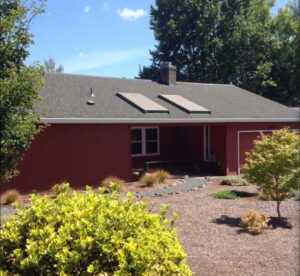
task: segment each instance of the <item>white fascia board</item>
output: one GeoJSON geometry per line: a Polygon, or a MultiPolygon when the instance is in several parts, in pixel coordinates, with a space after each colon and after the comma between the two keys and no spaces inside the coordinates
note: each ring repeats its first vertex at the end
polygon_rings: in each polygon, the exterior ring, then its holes
{"type": "Polygon", "coordinates": [[[185,118],[187,119],[181,118],[170,118],[166,119],[162,118],[105,118],[41,118],[41,123],[58,124],[141,124],[146,123],[144,124],[152,123],[158,124],[165,123],[237,123],[242,122],[240,123],[259,122],[299,122],[299,118],[185,118]]]}

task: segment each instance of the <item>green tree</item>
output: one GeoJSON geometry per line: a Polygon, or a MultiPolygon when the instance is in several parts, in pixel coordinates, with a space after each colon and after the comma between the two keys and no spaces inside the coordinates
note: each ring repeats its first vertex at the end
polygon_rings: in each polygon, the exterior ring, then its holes
{"type": "Polygon", "coordinates": [[[296,59],[296,53],[300,54],[299,44],[299,9],[297,9],[295,0],[284,9],[280,10],[277,16],[272,16],[271,9],[274,4],[273,0],[176,0],[156,0],[156,5],[151,7],[150,29],[152,29],[157,43],[154,50],[150,50],[152,65],[140,67],[139,74],[140,78],[156,79],[158,75],[159,65],[162,61],[171,61],[177,68],[178,79],[183,81],[200,82],[231,83],[259,94],[292,106],[300,102],[296,92],[300,90],[299,83],[300,64],[299,55],[296,59]]]}
{"type": "Polygon", "coordinates": [[[272,32],[271,34],[272,19],[270,15],[270,10],[273,5],[274,0],[228,0],[226,1],[221,1],[220,8],[220,19],[217,28],[218,30],[217,35],[221,44],[218,52],[216,56],[218,60],[218,82],[225,83],[232,83],[238,86],[262,95],[268,88],[276,85],[271,76],[271,69],[273,65],[271,58],[271,51],[273,43],[272,32]]]}
{"type": "Polygon", "coordinates": [[[140,78],[149,77],[149,70],[156,75],[159,67],[159,63],[163,61],[171,61],[177,68],[178,79],[186,81],[215,81],[214,75],[216,66],[214,55],[215,51],[218,47],[219,42],[216,36],[216,27],[219,11],[218,0],[205,0],[201,1],[191,0],[156,0],[156,6],[151,6],[151,13],[150,28],[154,31],[155,39],[159,42],[155,50],[150,52],[153,63],[148,70],[145,66],[139,73],[140,78]]]}
{"type": "Polygon", "coordinates": [[[28,47],[33,43],[31,35],[28,30],[31,22],[36,15],[44,11],[45,1],[32,1],[32,2],[17,0],[2,0],[0,4],[0,108],[0,183],[6,182],[18,173],[17,168],[18,159],[20,160],[36,134],[41,130],[41,126],[38,126],[39,116],[33,112],[33,108],[38,99],[38,92],[41,88],[43,83],[43,74],[40,68],[33,66],[25,66],[24,61],[28,54],[28,47]]]}
{"type": "Polygon", "coordinates": [[[300,34],[300,17],[299,4],[298,7],[295,0],[294,2],[288,3],[286,7],[279,10],[277,15],[273,21],[272,31],[274,38],[274,42],[271,54],[273,65],[271,73],[272,77],[276,82],[276,86],[274,86],[267,91],[267,97],[280,101],[288,105],[300,105],[300,97],[299,93],[300,89],[300,34]]]}
{"type": "Polygon", "coordinates": [[[273,131],[272,135],[261,134],[260,140],[255,141],[255,145],[252,151],[246,155],[246,162],[242,169],[246,179],[250,182],[256,184],[266,196],[277,202],[277,209],[278,217],[281,217],[280,208],[281,202],[291,196],[291,189],[296,189],[299,177],[299,134],[296,133],[287,129],[284,129],[273,131]]]}
{"type": "Polygon", "coordinates": [[[56,61],[51,57],[46,60],[44,60],[44,65],[42,67],[44,68],[45,72],[56,73],[62,73],[64,72],[64,68],[61,64],[58,66],[56,66],[56,61]]]}

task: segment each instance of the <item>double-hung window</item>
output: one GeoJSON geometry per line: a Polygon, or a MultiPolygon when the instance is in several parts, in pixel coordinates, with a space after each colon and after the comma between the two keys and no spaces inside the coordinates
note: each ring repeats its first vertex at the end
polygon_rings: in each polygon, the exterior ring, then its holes
{"type": "Polygon", "coordinates": [[[131,131],[131,152],[133,156],[152,155],[158,155],[159,153],[159,131],[158,127],[142,127],[138,128],[132,128],[131,131]]]}

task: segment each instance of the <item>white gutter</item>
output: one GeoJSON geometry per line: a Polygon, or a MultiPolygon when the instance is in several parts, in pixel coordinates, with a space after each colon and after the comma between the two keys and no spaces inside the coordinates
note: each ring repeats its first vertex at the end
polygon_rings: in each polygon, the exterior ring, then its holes
{"type": "Polygon", "coordinates": [[[162,118],[143,118],[145,119],[137,118],[41,118],[41,123],[60,124],[135,124],[152,123],[150,124],[157,123],[232,123],[267,122],[299,122],[299,118],[189,118],[185,119],[171,118],[166,119],[162,118]]]}

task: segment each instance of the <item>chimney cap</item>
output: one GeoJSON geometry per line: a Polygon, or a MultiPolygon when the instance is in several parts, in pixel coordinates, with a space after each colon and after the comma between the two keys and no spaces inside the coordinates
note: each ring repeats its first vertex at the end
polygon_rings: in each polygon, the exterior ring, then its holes
{"type": "Polygon", "coordinates": [[[176,68],[173,64],[172,66],[172,62],[168,61],[164,61],[160,63],[161,68],[175,69],[176,71],[176,68]]]}

